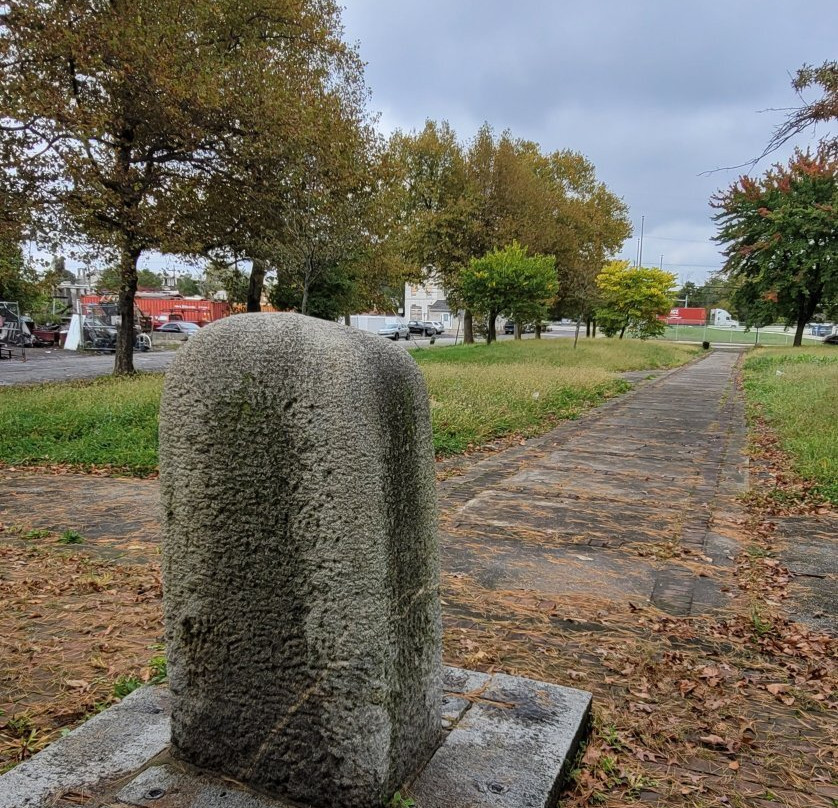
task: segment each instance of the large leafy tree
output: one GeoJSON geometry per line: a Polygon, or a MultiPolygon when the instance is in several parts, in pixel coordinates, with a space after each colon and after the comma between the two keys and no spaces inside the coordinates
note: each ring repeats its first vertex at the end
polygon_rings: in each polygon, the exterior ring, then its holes
{"type": "MultiPolygon", "coordinates": [[[[0,108],[4,137],[4,155],[11,155],[13,172],[36,187],[41,232],[60,233],[115,258],[120,270],[119,311],[121,318],[114,372],[133,373],[132,347],[138,258],[147,250],[196,251],[197,228],[183,225],[182,211],[195,196],[195,177],[228,177],[233,156],[243,185],[282,165],[279,159],[268,165],[262,150],[249,165],[242,160],[243,143],[264,144],[263,126],[276,135],[282,115],[303,127],[315,117],[296,113],[309,101],[308,81],[325,88],[333,77],[333,63],[344,53],[337,7],[331,0],[117,0],[107,3],[86,0],[23,0],[4,6],[0,19],[0,108]]],[[[208,213],[221,213],[222,206],[207,206],[208,213]]]]}
{"type": "Polygon", "coordinates": [[[632,233],[626,204],[597,179],[594,165],[580,153],[561,149],[546,156],[539,156],[536,171],[549,190],[549,215],[543,228],[538,249],[556,256],[556,269],[559,281],[557,308],[563,316],[572,315],[577,321],[576,339],[582,321],[592,318],[599,299],[599,290],[596,279],[604,264],[632,233]]]}
{"type": "Polygon", "coordinates": [[[403,282],[400,272],[402,265],[395,259],[392,186],[395,180],[373,133],[353,120],[344,120],[342,129],[334,126],[329,129],[329,143],[323,142],[323,156],[308,160],[287,178],[293,203],[285,215],[286,238],[272,246],[270,259],[278,274],[273,297],[293,303],[293,307],[305,314],[326,311],[331,319],[334,308],[341,314],[347,314],[356,306],[363,308],[383,302],[377,288],[403,282]],[[315,289],[320,301],[313,311],[309,311],[309,298],[315,289]]]}
{"type": "Polygon", "coordinates": [[[407,133],[397,131],[389,140],[386,157],[396,174],[394,209],[399,212],[394,218],[394,237],[406,261],[412,263],[418,273],[431,269],[443,284],[453,309],[463,302],[457,298],[460,271],[473,256],[469,239],[474,215],[473,203],[469,193],[466,159],[463,147],[449,123],[428,120],[421,132],[407,133]]]}
{"type": "MultiPolygon", "coordinates": [[[[596,179],[594,166],[581,155],[566,150],[543,155],[537,143],[513,138],[508,131],[496,137],[489,124],[484,124],[469,143],[462,146],[448,125],[429,122],[421,133],[412,135],[397,134],[391,142],[405,165],[407,254],[424,266],[433,266],[456,305],[464,303],[459,293],[461,273],[470,261],[515,240],[533,252],[554,255],[564,304],[574,312],[589,309],[596,290],[594,278],[601,267],[631,232],[625,204],[596,179]]],[[[465,338],[470,341],[470,310],[466,307],[465,338]]]]}
{"type": "Polygon", "coordinates": [[[19,244],[7,241],[0,241],[0,301],[18,302],[22,312],[27,313],[37,301],[42,291],[37,275],[32,267],[26,263],[19,244]]]}
{"type": "Polygon", "coordinates": [[[527,249],[514,241],[504,248],[492,250],[482,257],[473,260],[461,271],[460,286],[463,299],[470,308],[486,315],[488,319],[487,342],[492,343],[496,338],[495,322],[498,316],[505,315],[517,322],[527,322],[538,321],[543,318],[558,289],[554,256],[529,255],[527,249]]]}
{"type": "MultiPolygon", "coordinates": [[[[257,64],[246,91],[246,125],[225,143],[218,170],[197,176],[188,218],[202,252],[217,261],[238,268],[249,266],[246,310],[258,312],[266,275],[276,270],[281,285],[302,287],[302,299],[295,308],[307,310],[308,290],[323,273],[334,271],[335,255],[346,253],[355,233],[370,226],[367,201],[378,191],[371,170],[379,141],[366,110],[367,93],[363,81],[363,66],[356,52],[335,38],[320,41],[318,48],[284,49],[267,63],[257,64]]],[[[334,30],[339,28],[332,2],[315,4],[334,30]]]]}
{"type": "Polygon", "coordinates": [[[618,335],[621,340],[627,331],[633,336],[643,339],[662,334],[665,328],[664,322],[658,318],[670,311],[674,297],[676,279],[673,274],[656,268],[631,267],[628,261],[612,261],[603,268],[596,280],[600,293],[600,302],[596,314],[598,323],[606,336],[618,335]]]}
{"type": "Polygon", "coordinates": [[[797,151],[787,165],[775,165],[759,178],[742,177],[727,190],[714,196],[711,203],[717,211],[714,217],[719,229],[716,240],[723,244],[726,261],[722,272],[737,285],[732,299],[735,306],[758,314],[759,319],[765,319],[766,305],[756,305],[757,301],[772,305],[777,316],[796,326],[794,345],[800,346],[805,326],[822,306],[832,305],[838,298],[838,158],[827,146],[814,155],[797,151]]]}

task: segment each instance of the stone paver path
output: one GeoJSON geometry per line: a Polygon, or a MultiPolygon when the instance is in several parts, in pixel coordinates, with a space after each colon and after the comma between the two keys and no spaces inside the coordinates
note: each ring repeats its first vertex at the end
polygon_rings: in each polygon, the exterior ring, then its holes
{"type": "Polygon", "coordinates": [[[703,361],[670,373],[575,423],[570,423],[520,448],[479,464],[463,476],[443,482],[440,491],[446,569],[469,574],[486,587],[536,589],[545,596],[574,592],[595,593],[617,601],[650,602],[672,615],[689,615],[726,602],[721,590],[737,547],[710,527],[713,511],[728,508],[747,482],[742,407],[734,386],[735,353],[715,352],[703,361]],[[708,577],[698,577],[690,564],[695,558],[711,562],[708,577]],[[689,552],[687,563],[676,558],[663,564],[654,557],[670,555],[675,548],[689,552]]]}

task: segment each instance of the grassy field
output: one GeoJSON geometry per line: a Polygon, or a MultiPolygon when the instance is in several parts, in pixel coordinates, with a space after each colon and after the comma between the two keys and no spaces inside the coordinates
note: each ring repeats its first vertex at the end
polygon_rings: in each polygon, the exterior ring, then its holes
{"type": "MultiPolygon", "coordinates": [[[[628,385],[615,374],[620,371],[672,367],[693,357],[696,348],[654,342],[602,340],[582,343],[575,352],[568,340],[527,341],[418,350],[413,352],[427,379],[432,408],[435,448],[439,456],[458,453],[511,434],[532,435],[626,390],[628,385]]],[[[108,468],[117,473],[145,475],[155,472],[157,461],[157,414],[163,375],[150,374],[128,379],[103,378],[92,381],[53,384],[3,390],[0,394],[0,457],[7,466],[67,465],[88,468],[108,468]]]]}
{"type": "Polygon", "coordinates": [[[438,455],[455,454],[513,433],[528,436],[537,434],[558,421],[575,417],[583,411],[627,389],[627,383],[614,374],[620,371],[654,369],[677,365],[694,355],[695,351],[681,346],[644,342],[607,340],[582,342],[575,351],[569,340],[521,340],[493,344],[419,350],[412,352],[426,377],[431,400],[435,447],[438,455]]]}
{"type": "Polygon", "coordinates": [[[838,376],[838,348],[830,346],[797,349],[764,349],[751,355],[745,363],[745,387],[752,415],[762,414],[779,436],[782,448],[791,456],[795,471],[803,477],[815,481],[818,492],[838,506],[838,376]]]}
{"type": "MultiPolygon", "coordinates": [[[[669,340],[701,342],[706,339],[712,343],[728,343],[754,345],[758,339],[759,345],[782,346],[791,346],[794,335],[793,331],[781,332],[760,330],[758,334],[755,330],[746,331],[737,329],[714,327],[690,326],[667,326],[662,339],[669,340]]],[[[803,343],[816,345],[822,342],[823,337],[813,337],[808,334],[803,334],[803,343]]]]}

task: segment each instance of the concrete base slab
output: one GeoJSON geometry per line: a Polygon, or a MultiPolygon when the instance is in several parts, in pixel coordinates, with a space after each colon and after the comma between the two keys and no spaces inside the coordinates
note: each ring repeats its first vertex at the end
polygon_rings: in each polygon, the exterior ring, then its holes
{"type": "Polygon", "coordinates": [[[557,804],[559,791],[569,771],[577,748],[586,731],[591,701],[591,693],[518,677],[482,674],[447,668],[444,686],[450,708],[463,707],[461,715],[452,726],[447,738],[408,791],[419,808],[551,808],[557,804]]]}
{"type": "MultiPolygon", "coordinates": [[[[442,725],[447,731],[445,740],[413,784],[401,791],[416,800],[417,808],[519,808],[552,808],[587,728],[591,702],[591,693],[518,677],[445,668],[442,725]]],[[[292,808],[287,803],[252,792],[240,784],[200,772],[169,757],[169,691],[164,686],[142,688],[0,778],[0,808],[67,808],[81,804],[89,808],[292,808]]],[[[334,806],[340,805],[340,794],[336,792],[334,806]]]]}
{"type": "Polygon", "coordinates": [[[0,808],[39,808],[43,806],[61,806],[73,803],[60,801],[65,794],[83,794],[98,784],[130,776],[168,748],[169,741],[170,697],[166,687],[144,687],[131,694],[118,704],[94,717],[62,739],[0,777],[0,808]]]}

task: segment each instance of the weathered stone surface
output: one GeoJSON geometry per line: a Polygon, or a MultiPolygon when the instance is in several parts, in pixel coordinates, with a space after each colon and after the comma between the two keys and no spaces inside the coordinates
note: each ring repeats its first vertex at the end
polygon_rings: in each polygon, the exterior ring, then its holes
{"type": "Polygon", "coordinates": [[[344,808],[378,805],[426,761],[440,740],[440,625],[434,472],[428,400],[421,374],[410,356],[384,339],[338,325],[296,315],[257,314],[232,317],[206,327],[180,350],[167,375],[160,415],[160,470],[164,525],[163,568],[170,679],[173,698],[172,737],[174,752],[185,761],[232,777],[267,792],[316,806],[333,804],[337,794],[344,808]]]}
{"type": "Polygon", "coordinates": [[[803,516],[795,515],[779,518],[775,521],[778,540],[777,555],[782,564],[788,567],[792,577],[787,604],[793,617],[815,629],[838,636],[838,597],[838,556],[835,551],[835,539],[838,534],[838,517],[831,514],[820,514],[815,516],[803,516]]]}
{"type": "Polygon", "coordinates": [[[169,743],[169,692],[164,688],[147,688],[135,691],[118,704],[89,720],[67,736],[0,777],[0,808],[39,808],[55,804],[56,799],[65,792],[84,789],[105,780],[115,779],[129,774],[163,751],[169,743]]]}
{"type": "Polygon", "coordinates": [[[591,693],[532,680],[500,674],[475,678],[467,671],[446,668],[446,691],[456,684],[457,677],[462,676],[461,691],[471,703],[409,791],[420,808],[552,808],[556,805],[560,788],[586,729],[591,700],[591,693]]]}
{"type": "Polygon", "coordinates": [[[169,763],[164,765],[149,767],[116,794],[117,805],[135,808],[294,808],[290,803],[246,791],[229,783],[216,781],[197,772],[180,768],[175,764],[169,763]]]}

